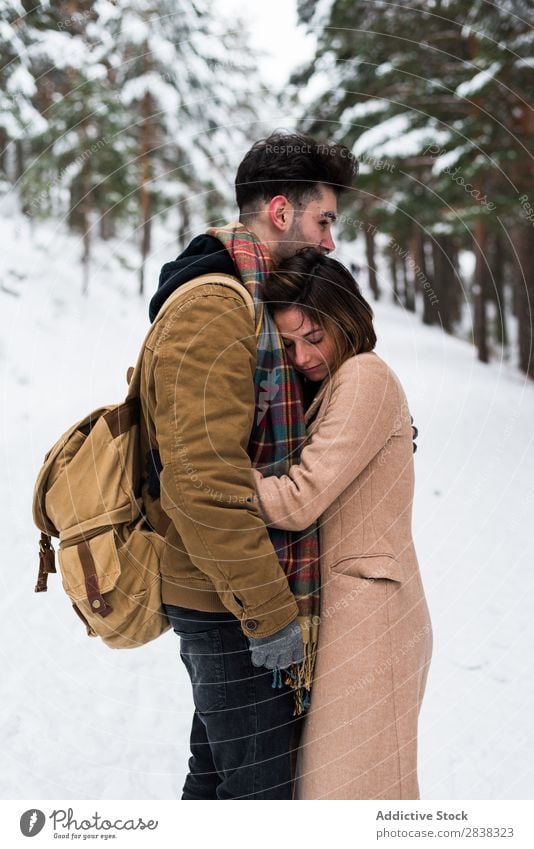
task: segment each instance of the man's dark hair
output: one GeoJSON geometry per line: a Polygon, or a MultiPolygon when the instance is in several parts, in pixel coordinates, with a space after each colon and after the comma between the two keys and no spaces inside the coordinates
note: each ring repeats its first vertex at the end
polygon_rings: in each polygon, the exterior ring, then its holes
{"type": "Polygon", "coordinates": [[[257,141],[247,153],[239,166],[235,180],[237,204],[242,215],[254,216],[262,203],[267,202],[277,195],[285,195],[291,203],[307,202],[319,196],[318,183],[328,185],[337,196],[350,188],[359,167],[356,159],[345,145],[321,143],[311,136],[295,133],[275,132],[267,138],[257,141]]]}

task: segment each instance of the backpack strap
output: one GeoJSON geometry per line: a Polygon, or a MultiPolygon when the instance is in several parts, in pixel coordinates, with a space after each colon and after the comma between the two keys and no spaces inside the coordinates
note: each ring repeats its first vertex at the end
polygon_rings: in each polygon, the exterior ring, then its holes
{"type": "Polygon", "coordinates": [[[202,275],[180,286],[166,301],[156,319],[156,323],[160,316],[166,312],[168,306],[171,306],[175,298],[205,284],[219,284],[231,289],[239,294],[245,302],[256,328],[256,308],[252,297],[242,282],[230,275],[222,273],[220,274],[210,274],[202,275]]]}
{"type": "Polygon", "coordinates": [[[35,592],[47,592],[47,584],[48,574],[56,572],[54,552],[50,536],[42,531],[39,546],[39,569],[37,582],[35,588],[35,592]]]}
{"type": "Polygon", "coordinates": [[[218,274],[207,274],[197,277],[178,287],[166,300],[148,331],[142,343],[135,368],[130,367],[127,373],[128,389],[127,398],[139,396],[141,367],[145,347],[155,327],[164,317],[178,299],[198,287],[209,284],[217,284],[233,290],[241,296],[248,308],[250,316],[254,324],[256,339],[260,332],[263,315],[263,307],[261,303],[257,313],[253,298],[242,282],[228,274],[222,273],[218,274]]]}

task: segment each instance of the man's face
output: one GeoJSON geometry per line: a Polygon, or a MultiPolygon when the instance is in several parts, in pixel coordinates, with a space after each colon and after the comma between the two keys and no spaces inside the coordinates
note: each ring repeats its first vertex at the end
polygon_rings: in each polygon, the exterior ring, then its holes
{"type": "Polygon", "coordinates": [[[288,212],[292,217],[290,227],[276,245],[275,258],[277,262],[294,255],[300,250],[306,247],[312,247],[326,254],[336,248],[332,237],[331,229],[336,220],[337,210],[337,197],[330,187],[319,185],[320,197],[303,203],[289,204],[288,212]]]}

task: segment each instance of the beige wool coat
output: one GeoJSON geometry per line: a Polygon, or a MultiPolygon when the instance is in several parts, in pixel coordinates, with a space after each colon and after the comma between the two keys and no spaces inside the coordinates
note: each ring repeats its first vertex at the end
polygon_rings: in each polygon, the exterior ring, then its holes
{"type": "Polygon", "coordinates": [[[256,478],[261,509],[267,523],[289,529],[304,529],[320,516],[321,577],[321,617],[318,654],[310,708],[305,724],[297,764],[296,797],[300,799],[419,799],[417,772],[418,716],[425,688],[432,647],[431,625],[412,538],[411,523],[414,477],[410,415],[403,390],[393,371],[374,353],[364,353],[348,359],[322,388],[307,413],[309,439],[298,464],[284,477],[256,478]]]}

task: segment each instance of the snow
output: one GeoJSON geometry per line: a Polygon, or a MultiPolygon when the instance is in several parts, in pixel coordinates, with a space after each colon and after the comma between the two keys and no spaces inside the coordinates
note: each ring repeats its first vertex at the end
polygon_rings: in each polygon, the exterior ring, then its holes
{"type": "Polygon", "coordinates": [[[121,29],[121,35],[124,41],[127,41],[137,45],[144,45],[148,40],[151,33],[151,28],[147,22],[142,20],[135,12],[131,13],[126,10],[122,20],[121,29]]]}
{"type": "Polygon", "coordinates": [[[48,60],[52,66],[60,70],[71,67],[72,68],[81,69],[91,64],[89,48],[84,43],[81,37],[73,36],[65,32],[54,32],[50,28],[41,33],[36,32],[34,42],[28,51],[33,59],[44,58],[48,60]]]}
{"type": "Polygon", "coordinates": [[[531,652],[527,648],[534,638],[531,534],[529,528],[534,496],[534,447],[530,418],[534,412],[534,387],[499,363],[486,368],[474,360],[472,347],[422,326],[410,316],[403,325],[391,311],[380,320],[385,358],[392,362],[406,387],[414,418],[421,432],[417,469],[415,537],[434,626],[435,648],[429,687],[422,714],[420,760],[422,793],[425,798],[531,798],[534,787],[534,740],[525,720],[534,704],[531,652]]]}
{"type": "Polygon", "coordinates": [[[522,33],[520,33],[513,38],[512,44],[507,46],[511,49],[516,50],[522,48],[530,48],[534,46],[534,30],[531,26],[522,33]]]}
{"type": "Polygon", "coordinates": [[[179,98],[175,89],[169,84],[164,81],[158,73],[152,71],[136,77],[125,83],[122,90],[122,102],[126,105],[130,105],[134,102],[140,101],[147,93],[151,94],[164,110],[170,114],[176,112],[179,107],[179,98]]]}
{"type": "Polygon", "coordinates": [[[331,15],[333,4],[333,0],[317,0],[311,22],[314,28],[318,28],[327,24],[331,15]]]}
{"type": "Polygon", "coordinates": [[[450,138],[449,131],[439,129],[432,120],[426,127],[412,128],[412,116],[407,113],[401,113],[382,121],[361,134],[353,146],[353,153],[358,156],[368,153],[374,158],[389,158],[402,157],[419,154],[426,145],[432,144],[445,145],[450,138]]]}
{"type": "Polygon", "coordinates": [[[378,78],[386,75],[390,73],[395,69],[394,66],[391,62],[384,62],[376,67],[375,74],[378,78]]]}
{"type": "Polygon", "coordinates": [[[12,94],[19,93],[29,97],[33,96],[36,91],[36,86],[34,78],[24,66],[19,65],[10,76],[7,82],[6,87],[7,91],[12,94]]]}
{"type": "MultiPolygon", "coordinates": [[[[43,132],[47,129],[47,122],[38,111],[34,108],[30,102],[23,97],[18,97],[11,102],[6,112],[0,111],[0,125],[4,127],[9,138],[13,140],[35,136],[43,132]]],[[[1,107],[4,108],[5,101],[2,97],[1,107]]]]}
{"type": "Polygon", "coordinates": [[[375,146],[383,143],[408,131],[411,125],[411,120],[410,115],[404,113],[391,117],[368,130],[359,137],[353,148],[353,154],[358,155],[366,152],[375,146]]]}
{"type": "Polygon", "coordinates": [[[455,164],[467,151],[471,149],[471,145],[461,145],[437,157],[432,168],[432,173],[438,175],[455,164]]]}
{"type": "MultiPolygon", "coordinates": [[[[68,425],[93,407],[120,399],[125,394],[125,374],[147,329],[147,302],[136,295],[136,251],[128,242],[98,245],[87,298],[81,298],[80,241],[51,225],[33,225],[18,214],[11,198],[1,204],[0,299],[4,326],[0,344],[3,484],[0,494],[2,584],[0,608],[3,693],[1,712],[4,770],[0,782],[0,795],[6,799],[170,799],[178,797],[186,768],[192,707],[189,682],[179,658],[178,641],[172,632],[136,651],[114,652],[87,637],[54,575],[47,594],[35,594],[38,532],[31,523],[31,490],[44,453],[68,425]]],[[[401,376],[420,435],[416,463],[415,539],[434,628],[434,655],[420,724],[420,780],[423,799],[530,799],[534,790],[534,740],[530,726],[534,708],[534,680],[531,648],[534,638],[531,517],[534,503],[534,386],[513,368],[498,361],[486,367],[476,361],[474,347],[421,324],[419,319],[392,305],[386,276],[380,275],[384,298],[375,307],[380,353],[401,376]]],[[[155,286],[160,265],[179,252],[171,237],[154,227],[155,252],[147,265],[148,289],[155,286]]],[[[364,265],[360,245],[342,245],[339,258],[364,265]]]]}
{"type": "Polygon", "coordinates": [[[350,124],[362,118],[379,113],[385,110],[388,104],[386,100],[375,98],[368,98],[345,110],[342,115],[343,125],[350,124]]]}
{"type": "Polygon", "coordinates": [[[78,148],[80,141],[78,133],[74,131],[68,131],[54,140],[53,147],[54,155],[60,157],[64,154],[75,150],[78,148]]]}
{"type": "Polygon", "coordinates": [[[101,24],[103,28],[111,21],[115,20],[121,13],[121,11],[116,4],[107,0],[96,0],[93,8],[97,19],[101,24]]]}
{"type": "Polygon", "coordinates": [[[468,98],[479,91],[491,81],[499,71],[501,68],[501,63],[495,61],[490,67],[481,71],[469,80],[464,82],[457,87],[455,94],[459,97],[468,98]]]}
{"type": "Polygon", "coordinates": [[[97,64],[93,64],[85,70],[85,74],[88,80],[94,81],[97,80],[105,80],[107,76],[107,70],[105,65],[96,63],[97,64]]]}
{"type": "Polygon", "coordinates": [[[159,64],[166,67],[172,68],[177,61],[177,55],[175,47],[164,38],[155,33],[152,33],[149,38],[148,47],[151,53],[159,64]]]}

